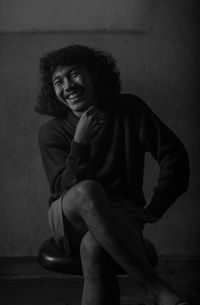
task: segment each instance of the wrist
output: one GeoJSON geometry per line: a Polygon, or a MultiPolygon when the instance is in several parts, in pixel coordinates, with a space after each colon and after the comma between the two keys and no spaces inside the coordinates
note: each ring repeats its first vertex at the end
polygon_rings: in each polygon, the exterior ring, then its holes
{"type": "Polygon", "coordinates": [[[90,147],[89,145],[85,145],[81,143],[76,142],[74,139],[71,141],[71,145],[70,154],[76,156],[83,158],[84,158],[88,159],[90,155],[90,147]]]}

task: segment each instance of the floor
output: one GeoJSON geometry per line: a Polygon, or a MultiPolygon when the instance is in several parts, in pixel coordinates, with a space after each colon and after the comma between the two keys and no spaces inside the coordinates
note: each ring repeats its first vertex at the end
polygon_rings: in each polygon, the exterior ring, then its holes
{"type": "MultiPolygon", "coordinates": [[[[11,270],[15,270],[15,274],[10,274],[9,276],[0,272],[0,304],[5,305],[64,305],[67,300],[70,305],[80,305],[83,282],[82,276],[59,275],[49,271],[41,273],[33,274],[33,269],[31,274],[24,272],[22,264],[17,264],[23,274],[19,274],[16,267],[11,270]]],[[[200,263],[193,262],[195,263],[189,265],[175,264],[175,268],[170,263],[170,267],[165,265],[158,270],[160,275],[164,278],[169,281],[183,299],[189,301],[189,304],[194,305],[200,305],[200,263]]],[[[127,275],[119,276],[119,280],[121,292],[121,305],[134,305],[142,303],[146,305],[152,305],[146,298],[144,292],[136,283],[129,279],[127,275]]],[[[1,267],[0,271],[3,270],[1,267]]]]}
{"type": "MultiPolygon", "coordinates": [[[[75,277],[73,276],[65,279],[53,278],[25,279],[18,279],[0,280],[0,304],[5,305],[64,305],[66,300],[71,305],[81,305],[81,294],[83,282],[81,277],[75,277]]],[[[200,283],[196,276],[187,274],[186,276],[174,275],[171,278],[167,277],[173,286],[185,300],[189,300],[191,305],[196,305],[200,304],[200,283]]],[[[133,305],[141,303],[150,304],[139,287],[135,284],[126,276],[123,276],[119,278],[121,293],[121,304],[126,305],[133,305]]]]}

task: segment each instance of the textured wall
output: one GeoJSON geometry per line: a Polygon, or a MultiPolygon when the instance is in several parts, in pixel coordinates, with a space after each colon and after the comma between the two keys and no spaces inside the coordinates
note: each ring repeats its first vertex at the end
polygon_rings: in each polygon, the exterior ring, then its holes
{"type": "MultiPolygon", "coordinates": [[[[178,199],[176,203],[157,224],[147,226],[145,232],[156,244],[160,254],[169,255],[200,255],[197,241],[199,237],[199,195],[200,191],[199,182],[200,163],[199,158],[200,153],[199,140],[199,94],[197,73],[198,47],[197,41],[199,33],[196,10],[191,1],[189,5],[176,6],[170,1],[159,1],[151,27],[146,33],[77,33],[14,33],[0,34],[1,49],[0,54],[0,63],[1,71],[0,75],[1,139],[1,202],[0,225],[0,255],[36,255],[39,245],[50,233],[47,222],[47,203],[49,191],[40,158],[37,140],[38,128],[49,118],[40,116],[33,111],[39,84],[38,73],[38,62],[41,55],[50,50],[59,48],[71,43],[79,43],[97,47],[111,52],[118,62],[122,77],[123,91],[135,93],[144,99],[161,118],[183,141],[189,153],[191,168],[191,177],[189,191],[178,199]]],[[[156,182],[157,164],[147,155],[146,174],[144,187],[148,200],[151,195],[152,187],[156,182]]]]}
{"type": "Polygon", "coordinates": [[[152,19],[158,0],[83,0],[85,1],[77,0],[33,0],[20,0],[16,1],[12,0],[1,0],[0,7],[0,29],[3,31],[26,31],[49,31],[72,30],[106,30],[124,30],[145,31],[151,26],[152,19]]]}

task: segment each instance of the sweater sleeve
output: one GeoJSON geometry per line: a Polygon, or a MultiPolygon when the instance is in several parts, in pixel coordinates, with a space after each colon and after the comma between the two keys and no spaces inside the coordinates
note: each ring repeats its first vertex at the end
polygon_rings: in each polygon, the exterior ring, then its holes
{"type": "Polygon", "coordinates": [[[63,144],[62,137],[53,136],[47,132],[41,129],[39,133],[39,145],[44,166],[46,174],[50,187],[53,198],[57,198],[63,193],[70,188],[82,180],[91,178],[90,150],[90,148],[88,145],[84,145],[77,143],[72,140],[68,145],[63,144]]]}
{"type": "Polygon", "coordinates": [[[158,118],[144,102],[140,100],[136,118],[138,132],[140,140],[146,152],[150,152],[154,159],[158,161],[160,169],[157,184],[153,190],[153,195],[149,205],[146,210],[160,218],[170,206],[174,203],[176,199],[186,191],[188,187],[189,175],[189,166],[188,155],[186,150],[182,143],[172,131],[158,118]]]}

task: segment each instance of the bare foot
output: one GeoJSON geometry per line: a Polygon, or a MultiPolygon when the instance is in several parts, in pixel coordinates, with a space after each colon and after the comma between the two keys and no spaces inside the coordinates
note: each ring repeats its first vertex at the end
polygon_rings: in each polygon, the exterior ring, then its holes
{"type": "Polygon", "coordinates": [[[159,281],[160,282],[151,284],[147,289],[150,299],[155,305],[177,305],[181,300],[180,298],[169,284],[164,281],[165,280],[159,279],[159,281]]]}

